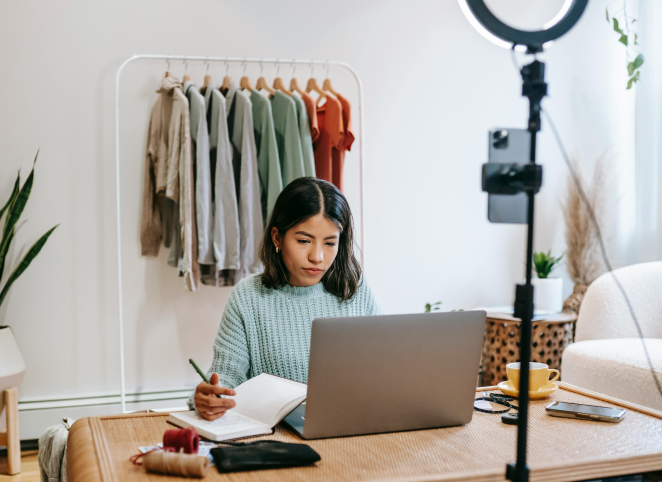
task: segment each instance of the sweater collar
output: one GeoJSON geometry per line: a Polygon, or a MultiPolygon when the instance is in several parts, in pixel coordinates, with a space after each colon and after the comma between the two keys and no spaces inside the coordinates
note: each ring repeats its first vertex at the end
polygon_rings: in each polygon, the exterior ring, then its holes
{"type": "Polygon", "coordinates": [[[282,293],[295,296],[308,297],[317,295],[326,291],[324,287],[323,283],[320,282],[314,285],[305,287],[292,286],[288,284],[284,286],[279,289],[282,293]]]}

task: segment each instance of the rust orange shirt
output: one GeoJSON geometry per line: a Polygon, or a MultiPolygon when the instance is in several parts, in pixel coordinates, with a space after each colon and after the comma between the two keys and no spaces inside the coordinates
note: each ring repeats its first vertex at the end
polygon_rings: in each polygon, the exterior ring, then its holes
{"type": "Polygon", "coordinates": [[[320,132],[318,124],[317,113],[317,108],[313,99],[309,94],[304,92],[304,93],[301,97],[304,102],[308,116],[309,120],[311,137],[313,143],[318,139],[320,132]]]}
{"type": "Polygon", "coordinates": [[[345,134],[343,126],[342,111],[341,103],[330,94],[323,105],[317,108],[317,119],[320,133],[314,147],[315,166],[317,178],[325,180],[329,182],[333,182],[333,150],[337,151],[344,145],[345,139],[345,134]]]}
{"type": "Polygon", "coordinates": [[[351,147],[355,139],[351,121],[351,105],[347,99],[338,94],[337,98],[341,105],[342,109],[342,118],[344,135],[341,143],[338,149],[334,149],[332,153],[332,183],[343,193],[343,175],[345,152],[351,150],[351,147]]]}

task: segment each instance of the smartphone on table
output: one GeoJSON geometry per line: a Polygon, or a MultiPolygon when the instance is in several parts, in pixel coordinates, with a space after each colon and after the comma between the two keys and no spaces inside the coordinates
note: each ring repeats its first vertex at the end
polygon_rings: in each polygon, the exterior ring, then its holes
{"type": "Polygon", "coordinates": [[[555,401],[546,407],[546,410],[549,415],[561,417],[600,421],[616,423],[621,421],[624,417],[626,412],[625,409],[594,406],[555,401]]]}

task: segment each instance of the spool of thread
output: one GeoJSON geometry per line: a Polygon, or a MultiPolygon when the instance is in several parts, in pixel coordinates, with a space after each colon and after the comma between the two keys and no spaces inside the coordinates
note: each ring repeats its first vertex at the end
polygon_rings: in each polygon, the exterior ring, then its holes
{"type": "Polygon", "coordinates": [[[209,465],[209,458],[202,456],[171,452],[163,450],[156,450],[145,454],[142,458],[142,464],[147,471],[152,473],[190,477],[205,478],[209,465]]]}
{"type": "Polygon", "coordinates": [[[196,454],[197,456],[199,445],[199,436],[195,430],[188,428],[183,429],[176,429],[168,430],[164,433],[163,440],[163,444],[164,450],[168,450],[168,448],[172,448],[174,452],[180,452],[182,451],[187,454],[196,454]]]}

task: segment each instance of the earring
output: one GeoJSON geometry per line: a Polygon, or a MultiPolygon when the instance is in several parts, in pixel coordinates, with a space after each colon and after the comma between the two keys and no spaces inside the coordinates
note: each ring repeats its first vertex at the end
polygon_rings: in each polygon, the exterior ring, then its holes
{"type": "Polygon", "coordinates": [[[275,249],[277,254],[278,253],[279,253],[280,250],[278,246],[277,245],[275,249]]]}

